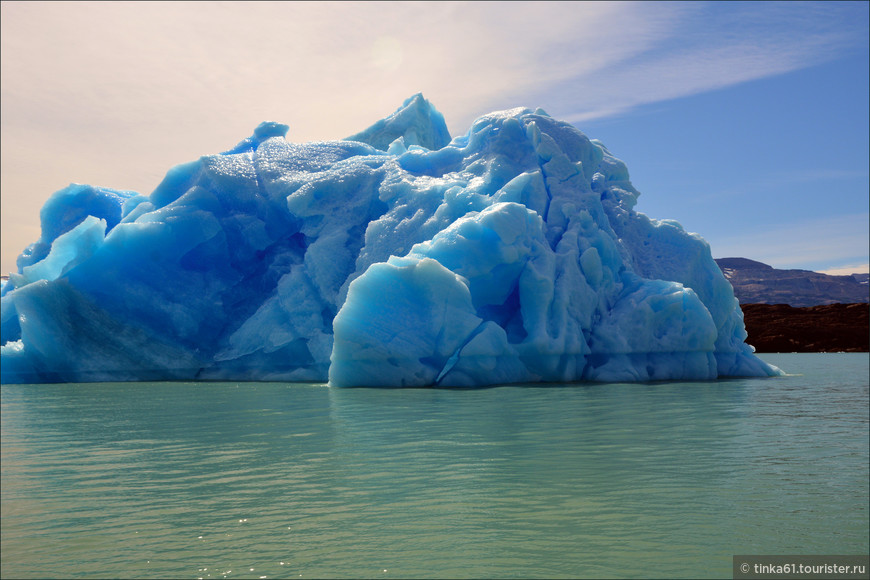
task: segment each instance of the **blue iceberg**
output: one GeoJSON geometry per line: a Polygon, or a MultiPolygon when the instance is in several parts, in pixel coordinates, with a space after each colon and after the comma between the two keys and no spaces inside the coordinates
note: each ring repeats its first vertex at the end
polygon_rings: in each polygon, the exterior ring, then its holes
{"type": "Polygon", "coordinates": [[[301,143],[286,141],[287,125],[267,122],[229,151],[173,167],[151,195],[75,184],[55,193],[41,211],[42,236],[22,253],[2,293],[2,383],[164,380],[326,381],[335,386],[477,386],[518,382],[637,381],[775,375],[782,372],[757,358],[747,343],[742,314],[730,285],[712,259],[708,244],[675,222],[653,220],[633,209],[638,196],[625,166],[600,143],[540,110],[520,108],[480,116],[464,136],[451,138],[441,114],[418,93],[393,114],[347,140],[301,143]]]}

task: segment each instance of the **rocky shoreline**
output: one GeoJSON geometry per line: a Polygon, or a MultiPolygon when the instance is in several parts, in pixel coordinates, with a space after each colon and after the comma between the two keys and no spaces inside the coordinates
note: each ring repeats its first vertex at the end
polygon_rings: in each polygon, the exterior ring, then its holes
{"type": "Polygon", "coordinates": [[[866,303],[832,304],[805,307],[794,307],[784,304],[741,304],[748,337],[746,342],[754,346],[759,353],[785,352],[870,352],[870,306],[866,303]]]}

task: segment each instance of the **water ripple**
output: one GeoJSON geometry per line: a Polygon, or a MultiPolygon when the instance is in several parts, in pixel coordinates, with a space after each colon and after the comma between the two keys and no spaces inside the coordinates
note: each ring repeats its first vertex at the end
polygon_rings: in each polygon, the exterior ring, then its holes
{"type": "Polygon", "coordinates": [[[178,578],[425,577],[718,577],[730,575],[732,553],[865,553],[868,548],[868,363],[867,356],[795,355],[770,361],[799,374],[775,379],[636,385],[575,385],[547,388],[504,387],[478,390],[334,390],[318,385],[192,383],[2,386],[2,577],[178,578]]]}

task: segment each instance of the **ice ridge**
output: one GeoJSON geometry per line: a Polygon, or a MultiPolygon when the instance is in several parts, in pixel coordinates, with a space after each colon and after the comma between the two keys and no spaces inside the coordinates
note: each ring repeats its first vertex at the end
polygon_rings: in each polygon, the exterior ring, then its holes
{"type": "Polygon", "coordinates": [[[781,372],[757,358],[748,344],[738,303],[703,239],[670,220],[657,221],[633,210],[639,193],[631,184],[626,166],[601,144],[542,111],[520,108],[480,116],[465,134],[451,139],[442,115],[420,94],[410,97],[396,112],[346,140],[298,143],[287,141],[288,125],[266,122],[232,149],[172,168],[151,195],[75,184],[54,193],[41,211],[42,236],[22,253],[2,293],[2,383],[164,380],[246,380],[327,381],[334,386],[476,386],[524,382],[637,381],[774,375],[781,372]]]}

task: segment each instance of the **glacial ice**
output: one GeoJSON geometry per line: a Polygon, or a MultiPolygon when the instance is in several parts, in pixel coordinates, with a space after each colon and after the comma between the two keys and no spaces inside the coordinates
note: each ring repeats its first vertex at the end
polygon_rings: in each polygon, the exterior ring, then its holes
{"type": "Polygon", "coordinates": [[[246,380],[327,381],[334,386],[476,386],[519,382],[638,381],[774,375],[782,372],[757,358],[748,344],[737,300],[703,240],[672,221],[651,219],[633,209],[638,196],[625,166],[600,143],[540,110],[520,108],[480,116],[465,135],[451,139],[442,115],[418,93],[392,115],[343,141],[296,143],[286,140],[287,125],[266,122],[231,150],[173,167],[151,195],[74,184],[55,193],[41,211],[42,237],[24,251],[2,292],[2,383],[161,380],[246,380]]]}

